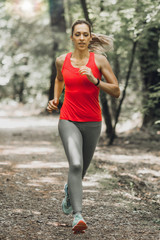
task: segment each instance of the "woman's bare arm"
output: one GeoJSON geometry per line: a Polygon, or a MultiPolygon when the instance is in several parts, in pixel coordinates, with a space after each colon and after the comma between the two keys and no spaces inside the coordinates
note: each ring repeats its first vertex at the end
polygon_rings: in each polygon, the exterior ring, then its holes
{"type": "Polygon", "coordinates": [[[56,64],[57,74],[55,79],[54,92],[54,99],[50,100],[48,104],[47,109],[50,112],[54,111],[52,110],[57,110],[58,107],[57,107],[59,103],[59,99],[63,90],[64,86],[64,81],[63,77],[62,72],[61,72],[64,61],[66,54],[59,56],[56,60],[56,64]]]}
{"type": "MultiPolygon", "coordinates": [[[[97,87],[98,87],[104,91],[112,96],[116,97],[117,99],[120,95],[120,91],[117,79],[114,74],[110,65],[108,61],[105,57],[101,55],[95,54],[95,61],[97,66],[103,75],[106,81],[107,82],[100,81],[100,82],[97,87]]],[[[79,70],[79,73],[82,75],[86,75],[91,82],[96,85],[97,84],[97,80],[94,76],[92,72],[91,68],[90,68],[86,66],[82,66],[79,70]]]]}
{"type": "Polygon", "coordinates": [[[97,86],[101,89],[112,96],[116,97],[117,99],[120,95],[120,91],[117,79],[113,72],[111,67],[108,61],[105,56],[100,55],[96,55],[97,57],[96,56],[97,65],[99,65],[100,70],[106,81],[107,82],[100,81],[100,84],[97,86]]]}

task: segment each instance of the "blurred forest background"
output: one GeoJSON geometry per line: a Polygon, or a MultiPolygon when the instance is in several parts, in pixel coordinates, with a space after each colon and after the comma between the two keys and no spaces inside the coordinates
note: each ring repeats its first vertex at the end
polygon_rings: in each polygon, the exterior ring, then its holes
{"type": "MultiPolygon", "coordinates": [[[[106,127],[106,133],[111,145],[115,137],[115,129],[119,126],[120,131],[138,128],[149,131],[155,134],[159,134],[160,118],[160,43],[159,39],[160,33],[160,0],[154,0],[64,0],[8,0],[4,1],[0,0],[0,7],[0,106],[20,104],[28,105],[34,108],[40,108],[45,113],[48,100],[53,98],[54,80],[56,75],[55,62],[56,57],[67,52],[72,51],[72,45],[70,40],[71,26],[74,20],[84,18],[92,24],[93,32],[114,36],[114,51],[107,53],[107,57],[119,82],[121,93],[120,98],[116,100],[101,91],[100,97],[104,120],[106,127]]],[[[64,102],[62,95],[60,105],[64,102]]]]}

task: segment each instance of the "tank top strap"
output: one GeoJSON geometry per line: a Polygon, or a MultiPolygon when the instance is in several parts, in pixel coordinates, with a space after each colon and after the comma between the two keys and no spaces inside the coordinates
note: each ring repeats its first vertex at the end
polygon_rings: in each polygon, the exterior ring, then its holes
{"type": "Polygon", "coordinates": [[[90,61],[93,62],[94,60],[94,52],[90,52],[90,61]]]}
{"type": "Polygon", "coordinates": [[[90,56],[88,64],[91,66],[94,66],[95,64],[95,56],[94,52],[90,52],[90,56]]]}
{"type": "Polygon", "coordinates": [[[67,53],[63,64],[61,72],[62,71],[63,71],[64,68],[69,65],[69,63],[72,52],[68,52],[70,53],[67,53]]]}

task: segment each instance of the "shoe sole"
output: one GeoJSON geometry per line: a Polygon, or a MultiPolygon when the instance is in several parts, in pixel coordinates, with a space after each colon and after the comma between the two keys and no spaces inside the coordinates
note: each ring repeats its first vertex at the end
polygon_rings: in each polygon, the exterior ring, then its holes
{"type": "Polygon", "coordinates": [[[85,233],[85,230],[88,228],[86,224],[83,220],[80,220],[72,229],[73,233],[76,234],[85,233]]]}

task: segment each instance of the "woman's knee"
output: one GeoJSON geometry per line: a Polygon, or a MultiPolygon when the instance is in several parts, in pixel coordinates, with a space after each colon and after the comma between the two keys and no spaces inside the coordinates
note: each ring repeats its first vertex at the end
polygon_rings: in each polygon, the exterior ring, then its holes
{"type": "Polygon", "coordinates": [[[83,167],[82,169],[82,164],[78,163],[74,163],[70,165],[70,171],[77,174],[78,173],[82,173],[83,167]]]}

